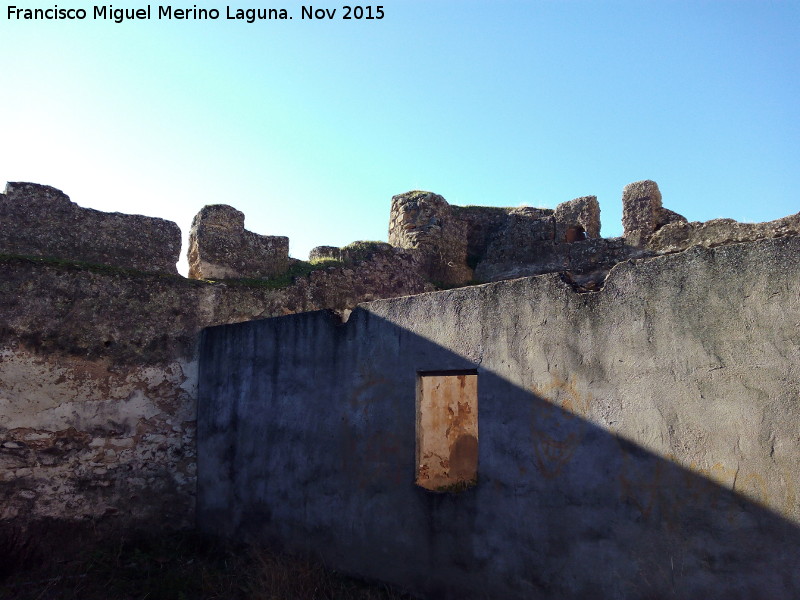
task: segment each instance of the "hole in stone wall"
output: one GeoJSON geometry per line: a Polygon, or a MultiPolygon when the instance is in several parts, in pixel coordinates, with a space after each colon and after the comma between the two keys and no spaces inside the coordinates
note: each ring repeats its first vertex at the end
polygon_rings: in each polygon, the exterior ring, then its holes
{"type": "Polygon", "coordinates": [[[477,483],[478,435],[477,372],[473,370],[456,371],[431,371],[418,373],[417,382],[416,463],[416,484],[428,490],[447,492],[463,491],[477,483]]]}
{"type": "Polygon", "coordinates": [[[587,239],[587,235],[585,229],[579,225],[575,225],[570,227],[566,230],[565,237],[565,242],[570,243],[587,239]]]}

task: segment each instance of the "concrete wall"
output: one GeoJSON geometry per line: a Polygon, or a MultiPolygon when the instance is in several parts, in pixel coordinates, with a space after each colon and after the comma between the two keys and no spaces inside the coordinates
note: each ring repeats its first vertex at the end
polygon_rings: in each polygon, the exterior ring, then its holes
{"type": "Polygon", "coordinates": [[[787,599],[800,597],[800,437],[800,239],[787,237],[617,264],[600,292],[577,294],[555,274],[361,305],[344,325],[324,311],[206,329],[201,342],[198,417],[198,523],[204,530],[272,542],[290,550],[317,554],[333,567],[400,584],[434,598],[652,598],[787,599]],[[415,485],[415,393],[418,371],[478,370],[478,484],[460,493],[434,493],[415,485]]]}

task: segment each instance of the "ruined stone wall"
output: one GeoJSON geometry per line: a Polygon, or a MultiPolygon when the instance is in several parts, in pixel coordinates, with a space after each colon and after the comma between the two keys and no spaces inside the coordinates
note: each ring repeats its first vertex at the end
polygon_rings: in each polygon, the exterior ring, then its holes
{"type": "Polygon", "coordinates": [[[468,264],[467,228],[465,223],[454,215],[451,206],[439,195],[427,192],[414,191],[392,197],[389,231],[389,244],[408,250],[416,255],[424,271],[430,279],[444,286],[464,284],[472,280],[472,270],[468,264]]]}
{"type": "Polygon", "coordinates": [[[671,222],[658,229],[648,242],[648,248],[659,253],[670,253],[685,250],[694,246],[712,247],[734,243],[739,243],[774,238],[800,235],[800,213],[769,222],[759,223],[741,223],[731,219],[716,219],[705,222],[689,222],[683,221],[671,222]]]}
{"type": "MultiPolygon", "coordinates": [[[[0,541],[5,526],[23,527],[52,519],[96,529],[189,526],[194,522],[196,358],[198,334],[206,326],[327,308],[345,313],[359,302],[383,297],[414,294],[432,290],[408,252],[385,245],[354,248],[346,262],[298,272],[280,285],[268,281],[211,283],[154,272],[159,252],[132,263],[95,264],[103,255],[60,256],[60,242],[49,248],[45,239],[39,242],[42,257],[9,255],[23,245],[6,246],[0,260],[0,526],[0,541]],[[146,271],[134,269],[131,265],[146,265],[146,271]]],[[[34,186],[43,213],[50,214],[63,208],[66,196],[48,187],[45,194],[34,186]]],[[[17,231],[17,239],[35,239],[42,223],[34,221],[35,232],[17,231]]],[[[92,224],[106,218],[103,213],[82,213],[92,224]]]]}
{"type": "MultiPolygon", "coordinates": [[[[188,280],[174,274],[180,236],[176,225],[159,219],[107,213],[79,208],[57,189],[31,184],[11,184],[0,198],[0,524],[59,519],[100,529],[103,523],[130,526],[188,525],[192,522],[195,482],[195,413],[198,335],[204,327],[327,308],[346,316],[358,302],[430,292],[438,284],[460,284],[471,278],[502,279],[553,271],[578,290],[599,290],[609,269],[622,260],[675,250],[714,237],[708,245],[756,238],[797,235],[796,216],[768,224],[749,226],[733,223],[665,223],[664,217],[646,226],[651,233],[647,246],[637,248],[626,239],[599,239],[599,214],[592,196],[565,203],[554,210],[526,208],[506,209],[449,206],[442,197],[425,193],[402,194],[393,205],[390,243],[360,242],[341,248],[318,249],[318,257],[333,259],[313,266],[286,258],[284,239],[244,231],[242,214],[228,206],[202,210],[196,224],[228,224],[194,238],[199,277],[227,279],[223,282],[188,280]],[[582,227],[588,239],[566,241],[569,227],[582,227]],[[660,241],[670,231],[679,231],[681,243],[660,241]],[[202,271],[210,265],[224,265],[225,272],[202,271]],[[235,281],[240,276],[263,281],[235,281]]],[[[442,319],[433,311],[425,317],[433,324],[442,319]]]]}
{"type": "Polygon", "coordinates": [[[67,195],[52,187],[28,183],[8,183],[4,194],[0,194],[0,254],[37,256],[129,268],[147,272],[177,274],[176,264],[179,258],[181,243],[181,232],[176,224],[162,219],[117,213],[108,213],[80,207],[71,201],[67,195]]]}
{"type": "MultiPolygon", "coordinates": [[[[392,582],[437,599],[732,598],[796,599],[800,590],[800,438],[800,237],[787,237],[628,261],[613,267],[601,292],[577,293],[555,274],[364,304],[344,324],[321,312],[206,329],[200,359],[198,434],[199,476],[198,521],[203,529],[240,539],[259,539],[294,551],[315,553],[334,568],[392,582]],[[477,374],[477,481],[472,487],[432,491],[415,484],[419,466],[415,449],[419,426],[426,426],[416,410],[424,373],[477,374]]],[[[433,427],[444,437],[468,407],[455,402],[433,427]]]]}
{"type": "Polygon", "coordinates": [[[289,238],[284,236],[262,236],[244,229],[244,214],[229,205],[210,205],[204,207],[194,218],[190,231],[188,255],[189,269],[189,277],[195,279],[265,278],[285,274],[289,267],[289,238]]]}
{"type": "Polygon", "coordinates": [[[0,398],[0,520],[28,521],[49,517],[77,521],[113,516],[125,522],[183,525],[192,524],[195,471],[194,446],[197,338],[202,327],[323,308],[349,309],[362,300],[417,293],[433,289],[415,273],[408,260],[391,253],[364,263],[315,271],[283,289],[202,283],[183,279],[11,258],[0,259],[0,398]]]}
{"type": "Polygon", "coordinates": [[[468,283],[493,281],[552,272],[570,271],[580,278],[602,279],[613,265],[628,258],[646,255],[645,251],[622,240],[600,240],[600,208],[595,196],[587,196],[559,204],[555,210],[529,207],[506,208],[465,206],[451,206],[440,196],[426,192],[410,192],[393,197],[389,228],[389,243],[414,252],[420,259],[424,272],[434,281],[447,285],[462,285],[468,283]]]}

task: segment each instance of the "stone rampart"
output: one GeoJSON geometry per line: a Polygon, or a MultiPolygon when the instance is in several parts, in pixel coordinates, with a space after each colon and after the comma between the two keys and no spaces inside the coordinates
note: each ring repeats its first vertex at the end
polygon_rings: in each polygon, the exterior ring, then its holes
{"type": "Polygon", "coordinates": [[[197,279],[267,278],[285,274],[289,267],[289,238],[284,236],[264,236],[245,230],[243,213],[228,205],[207,205],[194,218],[190,231],[188,255],[190,278],[197,279]]]}
{"type": "Polygon", "coordinates": [[[0,544],[6,527],[53,520],[94,530],[183,527],[192,525],[195,484],[195,454],[196,353],[199,333],[203,327],[326,308],[344,313],[362,301],[433,291],[434,287],[423,278],[412,254],[385,244],[362,244],[351,247],[348,262],[299,271],[284,287],[237,282],[215,283],[45,258],[0,256],[0,417],[0,544]]]}
{"type": "Polygon", "coordinates": [[[694,246],[713,247],[728,244],[754,241],[765,239],[800,235],[800,212],[774,221],[758,223],[743,223],[730,219],[716,219],[705,222],[692,222],[680,221],[669,223],[657,231],[648,241],[648,248],[659,253],[668,253],[682,251],[694,246]]]}
{"type": "MultiPolygon", "coordinates": [[[[157,219],[80,209],[57,189],[31,184],[11,184],[0,198],[0,494],[0,544],[4,525],[54,519],[102,530],[106,523],[126,528],[145,526],[187,526],[193,523],[198,340],[202,328],[320,309],[333,309],[344,316],[360,302],[434,291],[437,285],[459,285],[475,279],[489,281],[557,271],[577,291],[598,291],[611,268],[630,258],[644,258],[698,244],[715,245],[769,237],[798,235],[797,215],[768,224],[748,225],[725,221],[689,225],[662,207],[645,228],[650,234],[646,247],[633,245],[628,238],[599,239],[599,214],[594,197],[578,198],[553,209],[450,206],[441,196],[424,192],[404,194],[394,198],[389,243],[359,242],[340,248],[317,248],[315,257],[335,260],[308,264],[288,258],[286,239],[253,234],[244,229],[244,215],[229,206],[206,207],[197,218],[194,238],[195,276],[227,280],[221,283],[172,277],[180,238],[176,224],[157,219]]],[[[425,317],[441,328],[438,313],[425,317]]]]}
{"type": "Polygon", "coordinates": [[[36,256],[128,268],[140,271],[177,274],[176,264],[180,254],[181,236],[178,226],[170,221],[145,216],[103,212],[80,207],[71,201],[67,195],[52,187],[28,183],[8,183],[4,194],[0,194],[0,254],[36,256]]]}
{"type": "Polygon", "coordinates": [[[446,286],[464,284],[472,280],[472,269],[468,266],[467,231],[466,224],[455,216],[450,206],[442,196],[428,192],[414,191],[392,197],[389,230],[389,244],[411,251],[418,256],[423,270],[431,280],[446,286]]]}
{"type": "Polygon", "coordinates": [[[529,207],[505,208],[494,207],[450,206],[442,196],[426,192],[410,192],[393,198],[389,230],[390,243],[410,250],[419,256],[423,271],[434,281],[449,285],[494,281],[551,272],[572,271],[582,274],[607,270],[620,261],[646,253],[619,240],[600,240],[600,208],[595,196],[582,197],[558,205],[555,210],[529,207]]]}
{"type": "Polygon", "coordinates": [[[643,180],[626,185],[623,191],[623,221],[624,237],[627,244],[638,247],[647,246],[650,239],[658,230],[670,223],[686,222],[686,218],[662,206],[662,196],[657,184],[651,180],[643,180]]]}

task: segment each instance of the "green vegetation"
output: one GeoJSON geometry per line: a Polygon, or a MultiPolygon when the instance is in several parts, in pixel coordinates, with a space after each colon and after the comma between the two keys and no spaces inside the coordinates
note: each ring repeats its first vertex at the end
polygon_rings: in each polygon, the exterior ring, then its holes
{"type": "Polygon", "coordinates": [[[127,541],[88,550],[69,560],[31,566],[20,565],[15,572],[0,581],[0,600],[233,600],[403,600],[411,597],[380,584],[372,584],[342,575],[315,562],[288,557],[253,546],[233,545],[191,532],[183,532],[127,541]]]}
{"type": "Polygon", "coordinates": [[[462,480],[446,485],[437,487],[434,491],[442,493],[462,493],[476,486],[477,484],[477,477],[469,480],[462,480]]]}
{"type": "Polygon", "coordinates": [[[347,263],[360,262],[369,259],[374,253],[392,248],[387,242],[373,241],[356,241],[344,246],[341,250],[342,256],[347,263]]]}
{"type": "Polygon", "coordinates": [[[158,272],[149,272],[142,271],[132,268],[115,266],[65,259],[24,255],[0,254],[0,263],[25,262],[55,267],[81,271],[86,271],[109,275],[143,277],[154,277],[177,280],[185,280],[181,275],[158,272]]]}
{"type": "Polygon", "coordinates": [[[368,240],[364,241],[355,241],[343,247],[342,250],[361,252],[374,252],[391,246],[388,243],[380,241],[371,241],[368,240]]]}
{"type": "Polygon", "coordinates": [[[323,258],[310,261],[295,261],[289,268],[286,273],[276,276],[268,278],[244,278],[217,280],[202,280],[211,283],[223,282],[227,285],[254,287],[258,287],[270,289],[281,289],[291,286],[297,278],[304,277],[315,271],[325,269],[332,267],[340,267],[345,264],[341,261],[334,259],[323,258]]]}

